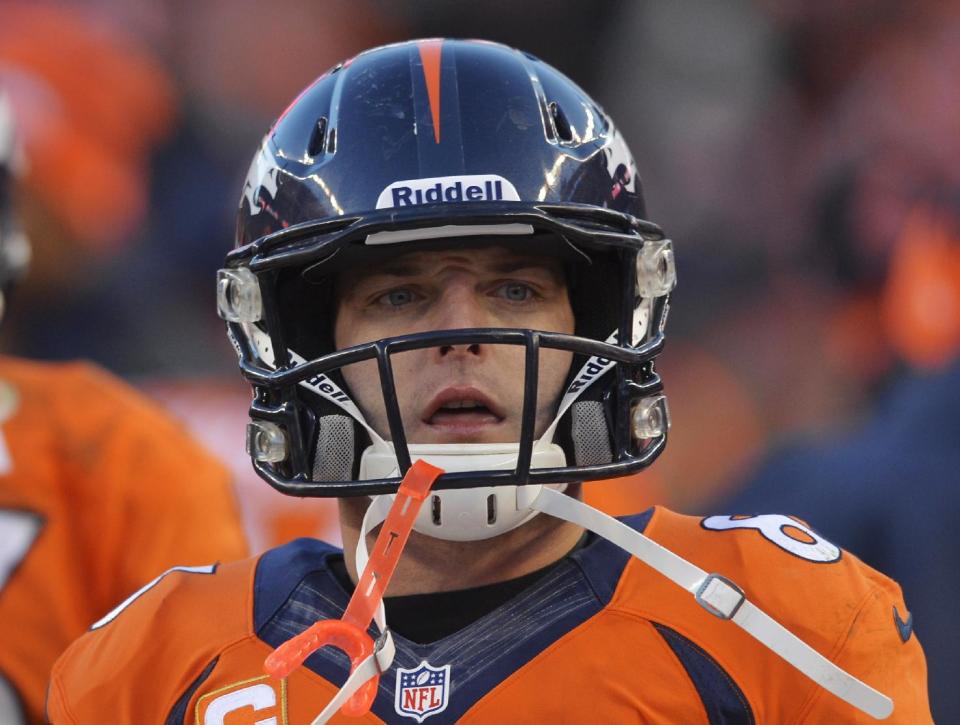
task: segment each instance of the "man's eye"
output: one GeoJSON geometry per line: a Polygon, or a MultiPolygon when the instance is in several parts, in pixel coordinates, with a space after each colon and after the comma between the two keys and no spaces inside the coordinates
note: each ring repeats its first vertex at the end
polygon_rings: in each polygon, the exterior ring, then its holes
{"type": "Polygon", "coordinates": [[[532,288],[526,284],[518,283],[508,283],[501,286],[498,290],[499,296],[513,302],[524,302],[530,300],[534,295],[532,288]]]}
{"type": "Polygon", "coordinates": [[[402,288],[389,291],[378,298],[378,302],[383,305],[390,307],[401,307],[411,303],[416,299],[414,294],[411,290],[402,288]]]}

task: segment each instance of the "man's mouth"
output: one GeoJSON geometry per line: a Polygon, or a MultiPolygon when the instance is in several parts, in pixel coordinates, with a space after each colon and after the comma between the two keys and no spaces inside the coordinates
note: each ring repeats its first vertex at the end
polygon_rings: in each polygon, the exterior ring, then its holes
{"type": "Polygon", "coordinates": [[[503,421],[503,416],[494,402],[482,392],[472,388],[447,388],[439,393],[426,408],[422,421],[429,425],[442,428],[471,428],[497,424],[503,421]]]}

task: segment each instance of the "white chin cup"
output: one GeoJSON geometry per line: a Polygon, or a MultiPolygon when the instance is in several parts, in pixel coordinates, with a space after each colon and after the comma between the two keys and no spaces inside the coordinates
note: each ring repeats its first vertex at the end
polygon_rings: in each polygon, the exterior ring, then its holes
{"type": "MultiPolygon", "coordinates": [[[[414,531],[439,539],[457,541],[474,541],[492,538],[518,527],[536,515],[537,511],[524,504],[532,500],[542,486],[538,484],[521,487],[509,485],[439,491],[431,494],[421,507],[414,525],[414,531]],[[520,488],[529,489],[520,497],[520,488]]],[[[519,453],[519,443],[498,443],[494,444],[412,444],[408,445],[411,461],[421,459],[448,472],[513,470],[516,466],[519,453]]],[[[370,446],[362,453],[359,475],[360,480],[387,478],[399,476],[399,468],[392,444],[386,446],[370,446]]],[[[537,442],[532,449],[531,468],[553,468],[566,466],[565,454],[558,444],[537,442]]],[[[567,484],[547,484],[549,488],[563,491],[567,484]]]]}

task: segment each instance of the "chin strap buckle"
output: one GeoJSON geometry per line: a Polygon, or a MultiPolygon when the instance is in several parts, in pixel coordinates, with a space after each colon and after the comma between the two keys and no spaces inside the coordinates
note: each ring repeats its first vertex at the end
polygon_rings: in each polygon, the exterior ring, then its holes
{"type": "Polygon", "coordinates": [[[742,589],[730,580],[716,573],[712,573],[705,578],[694,595],[697,603],[709,612],[720,619],[727,620],[733,619],[746,599],[745,594],[742,589]]]}
{"type": "Polygon", "coordinates": [[[392,665],[396,650],[390,629],[387,627],[375,642],[373,655],[376,660],[380,675],[389,670],[392,665]]]}

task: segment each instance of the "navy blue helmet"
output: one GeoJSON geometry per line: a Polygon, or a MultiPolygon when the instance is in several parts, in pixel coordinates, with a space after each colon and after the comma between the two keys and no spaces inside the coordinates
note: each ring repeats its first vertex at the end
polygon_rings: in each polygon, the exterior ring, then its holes
{"type": "Polygon", "coordinates": [[[396,352],[446,345],[503,344],[525,349],[524,402],[520,438],[511,467],[500,470],[453,470],[440,478],[435,489],[573,482],[626,475],[649,465],[665,446],[669,415],[653,361],[662,349],[669,294],[676,281],[671,243],[657,226],[646,220],[641,183],[629,149],[605,112],[569,78],[531,55],[491,42],[431,39],[374,48],[332,68],[300,94],[269,130],[254,158],[241,196],[235,244],[218,276],[218,306],[254,394],[247,443],[257,472],[279,491],[302,496],[370,495],[394,492],[412,460],[394,389],[391,361],[396,352]],[[577,327],[572,335],[528,329],[445,330],[391,337],[339,351],[333,346],[335,272],[407,251],[491,241],[561,255],[577,327]],[[362,360],[377,360],[397,469],[391,475],[361,476],[360,458],[377,437],[363,419],[339,370],[362,360]],[[538,359],[544,348],[574,352],[567,384],[548,434],[566,455],[546,468],[538,464],[534,425],[538,359]]]}

